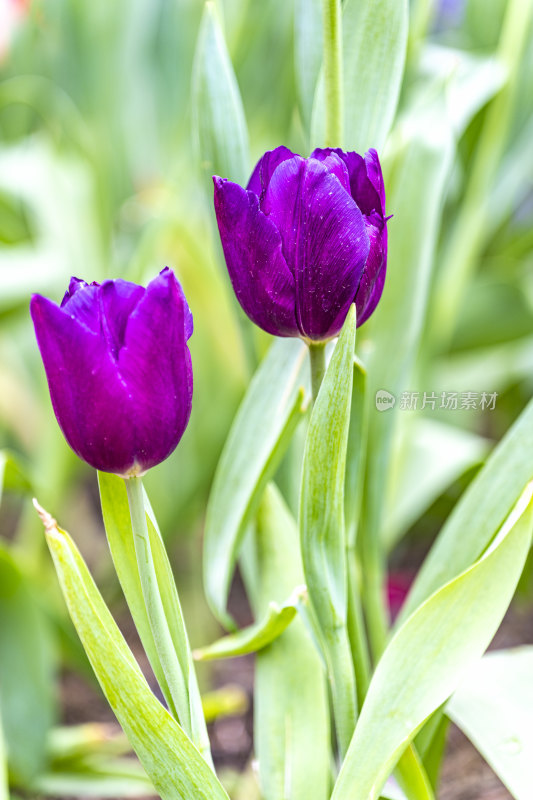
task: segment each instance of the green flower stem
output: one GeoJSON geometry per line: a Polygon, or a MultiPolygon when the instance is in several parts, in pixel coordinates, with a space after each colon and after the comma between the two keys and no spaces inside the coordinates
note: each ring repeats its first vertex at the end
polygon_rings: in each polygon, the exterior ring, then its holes
{"type": "Polygon", "coordinates": [[[325,343],[321,342],[310,342],[308,347],[310,360],[311,384],[313,401],[315,401],[318,395],[326,370],[325,343]]]}
{"type": "Polygon", "coordinates": [[[326,120],[326,146],[337,147],[342,146],[343,136],[343,64],[342,41],[342,11],[341,0],[323,0],[324,40],[324,68],[325,90],[326,120]]]}
{"type": "Polygon", "coordinates": [[[357,721],[357,691],[355,673],[347,622],[348,604],[343,486],[344,481],[350,407],[346,400],[352,391],[353,342],[355,338],[355,317],[353,311],[348,318],[335,349],[325,382],[325,345],[321,343],[309,343],[312,390],[315,404],[307,435],[300,501],[301,542],[305,576],[316,626],[316,636],[323,654],[329,681],[339,753],[342,759],[346,753],[357,721]]]}
{"type": "MultiPolygon", "coordinates": [[[[370,644],[371,653],[374,664],[379,660],[388,640],[390,621],[385,588],[387,568],[387,558],[381,534],[383,519],[383,506],[387,485],[389,443],[387,438],[380,440],[378,452],[368,453],[365,474],[366,487],[362,509],[362,513],[356,541],[361,567],[362,597],[363,606],[370,644]]],[[[366,401],[368,415],[372,392],[368,391],[366,401]]]]}
{"type": "Polygon", "coordinates": [[[352,659],[352,653],[345,623],[340,621],[338,627],[334,628],[330,626],[322,631],[325,648],[325,657],[330,685],[334,720],[340,759],[343,760],[348,750],[354,731],[358,713],[354,669],[352,659]]]}
{"type": "Polygon", "coordinates": [[[387,644],[389,624],[385,593],[385,556],[378,530],[365,519],[360,531],[360,547],[363,576],[363,602],[373,660],[376,664],[387,644]]]}
{"type": "Polygon", "coordinates": [[[154,563],[146,517],[142,480],[138,477],[125,478],[138,567],[145,605],[157,652],[175,706],[178,711],[180,724],[192,739],[192,724],[189,699],[188,683],[181,669],[165,614],[154,563]]]}
{"type": "Polygon", "coordinates": [[[371,671],[370,656],[365,632],[364,617],[361,604],[360,587],[359,577],[357,573],[357,563],[355,550],[349,547],[347,551],[348,583],[348,617],[347,621],[349,638],[356,679],[357,694],[359,707],[363,704],[370,681],[371,671]]]}

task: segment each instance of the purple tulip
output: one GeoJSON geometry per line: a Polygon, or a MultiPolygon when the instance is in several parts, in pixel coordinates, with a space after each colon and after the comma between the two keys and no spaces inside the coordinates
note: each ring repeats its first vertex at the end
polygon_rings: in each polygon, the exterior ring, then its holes
{"type": "Polygon", "coordinates": [[[384,184],[378,155],[372,148],[363,157],[354,152],[345,153],[339,149],[316,149],[307,160],[282,146],[259,159],[246,190],[237,184],[215,176],[215,210],[226,262],[235,293],[244,311],[260,327],[271,334],[315,340],[327,340],[339,333],[351,304],[356,302],[357,325],[362,325],[373,312],[381,296],[385,278],[387,254],[387,234],[384,184]]]}
{"type": "Polygon", "coordinates": [[[38,343],[46,372],[53,408],[64,436],[77,455],[97,469],[127,477],[141,474],[168,457],[180,441],[189,420],[192,397],[192,364],[187,342],[193,331],[192,316],[180,285],[172,271],[166,267],[146,288],[123,280],[106,281],[101,285],[73,278],[60,306],[40,295],[33,295],[30,306],[38,343]]]}

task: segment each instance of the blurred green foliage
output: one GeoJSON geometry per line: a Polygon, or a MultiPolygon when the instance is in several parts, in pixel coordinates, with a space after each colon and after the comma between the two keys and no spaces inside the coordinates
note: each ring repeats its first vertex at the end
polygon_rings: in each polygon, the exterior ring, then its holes
{"type": "MultiPolygon", "coordinates": [[[[190,86],[202,84],[194,54],[204,6],[200,0],[34,0],[23,4],[0,61],[0,443],[24,465],[0,510],[3,572],[11,571],[23,588],[0,622],[0,648],[18,626],[16,614],[45,615],[52,652],[39,666],[48,675],[58,657],[83,665],[78,645],[71,643],[39,525],[28,507],[28,485],[74,532],[92,567],[114,592],[96,499],[96,476],[71,453],[56,426],[28,313],[30,293],[39,291],[59,301],[71,274],[93,281],[117,276],[144,282],[168,263],[181,279],[194,315],[195,331],[191,343],[195,380],[192,420],[177,452],[146,479],[147,488],[165,536],[181,550],[178,562],[186,617],[208,625],[200,584],[200,537],[209,489],[220,452],[253,366],[268,346],[268,337],[248,326],[234,300],[219,249],[211,203],[210,175],[206,172],[190,86]]],[[[390,208],[391,256],[387,294],[373,321],[359,332],[358,353],[373,364],[376,389],[499,393],[495,410],[433,410],[397,413],[390,427],[369,435],[390,437],[389,471],[383,479],[392,498],[402,493],[402,517],[385,524],[390,546],[410,528],[427,538],[441,527],[439,497],[500,438],[533,394],[533,163],[532,142],[533,47],[527,13],[517,0],[412,0],[408,56],[397,118],[383,154],[390,208]],[[445,442],[449,425],[457,445],[446,453],[442,470],[434,469],[422,499],[415,478],[405,490],[401,481],[445,442]]],[[[319,74],[321,37],[314,17],[320,3],[238,0],[218,0],[222,54],[235,71],[245,125],[241,158],[246,159],[246,135],[251,155],[246,172],[263,151],[283,143],[304,154],[309,149],[312,94],[319,74]]],[[[46,759],[43,732],[29,766],[18,762],[17,742],[7,741],[11,774],[26,784],[46,759]]],[[[46,700],[34,735],[51,724],[55,713],[46,700]]],[[[13,698],[25,697],[24,671],[14,670],[13,698]]],[[[10,712],[0,691],[4,733],[10,734],[10,712]]],[[[11,582],[1,579],[0,603],[11,582]]],[[[357,88],[346,102],[357,105],[357,88]]],[[[369,463],[370,474],[384,465],[369,463]]]]}

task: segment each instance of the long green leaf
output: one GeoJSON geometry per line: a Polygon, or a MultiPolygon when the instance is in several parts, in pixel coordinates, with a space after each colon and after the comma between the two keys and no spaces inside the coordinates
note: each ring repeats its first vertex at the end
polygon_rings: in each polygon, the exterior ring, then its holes
{"type": "Polygon", "coordinates": [[[353,357],[356,327],[355,306],[351,307],[314,405],[309,425],[305,447],[300,500],[300,525],[303,566],[311,604],[317,616],[332,688],[332,694],[336,718],[337,735],[341,751],[345,751],[352,734],[357,712],[355,678],[347,629],[347,616],[348,612],[346,542],[344,512],[345,472],[353,383],[353,357]]]}
{"type": "Polygon", "coordinates": [[[118,759],[112,760],[100,757],[87,760],[68,762],[60,767],[38,775],[30,786],[31,791],[40,796],[91,798],[115,798],[144,797],[153,795],[154,790],[151,782],[140,765],[131,759],[118,759]]]}
{"type": "Polygon", "coordinates": [[[487,547],[515,503],[523,486],[533,478],[533,463],[531,457],[533,450],[533,401],[531,401],[515,423],[492,453],[485,466],[476,477],[462,497],[447,520],[420,571],[398,619],[403,620],[434,591],[473,563],[487,547]]]}
{"type": "Polygon", "coordinates": [[[124,481],[117,476],[99,472],[98,479],[104,524],[114,566],[140,638],[165,699],[174,716],[178,718],[177,710],[174,706],[165,676],[158,657],[144,602],[137,564],[131,526],[131,520],[124,481]]]}
{"type": "Polygon", "coordinates": [[[351,408],[351,415],[347,451],[345,493],[345,516],[348,546],[352,549],[355,545],[364,481],[365,461],[368,427],[368,409],[366,403],[366,392],[367,376],[365,366],[355,358],[353,369],[353,384],[351,408]]]}
{"type": "MultiPolygon", "coordinates": [[[[257,654],[254,697],[254,726],[262,795],[265,800],[278,800],[283,797],[293,800],[327,800],[330,792],[330,729],[327,687],[322,663],[301,619],[297,617],[280,637],[257,654]]],[[[294,585],[304,581],[296,523],[275,486],[271,483],[265,491],[257,516],[256,544],[257,578],[250,592],[255,613],[264,614],[270,602],[281,602],[294,585]]]]}
{"type": "Polygon", "coordinates": [[[186,628],[172,571],[163,541],[152,510],[146,497],[145,502],[150,543],[166,618],[184,682],[186,707],[178,708],[172,696],[158,655],[145,606],[135,551],[129,506],[124,481],[119,477],[106,473],[98,473],[98,477],[104,523],[115,568],[134,621],[156,677],[167,702],[175,717],[181,721],[183,726],[190,725],[194,740],[202,750],[208,751],[208,739],[186,628]]]}
{"type": "Polygon", "coordinates": [[[533,0],[510,0],[506,5],[498,50],[498,56],[508,74],[507,83],[494,99],[489,108],[467,171],[468,179],[460,212],[455,218],[453,227],[446,243],[439,278],[435,288],[432,321],[433,331],[441,349],[446,350],[454,330],[463,295],[476,269],[488,232],[492,231],[487,222],[488,200],[493,191],[493,186],[506,144],[514,114],[520,85],[529,48],[531,23],[533,16],[533,0]]]}
{"type": "Polygon", "coordinates": [[[434,249],[439,228],[446,182],[452,162],[453,142],[450,127],[443,110],[442,97],[426,105],[423,110],[412,110],[403,121],[401,128],[404,145],[395,158],[389,189],[388,206],[396,214],[389,224],[389,259],[383,296],[375,313],[363,330],[363,335],[369,336],[373,346],[365,359],[368,377],[369,435],[364,504],[364,518],[359,542],[362,554],[365,609],[368,619],[373,652],[381,654],[386,636],[383,604],[384,558],[382,537],[384,504],[383,499],[388,496],[393,459],[400,393],[407,389],[417,354],[425,315],[432,270],[434,249]],[[376,393],[382,389],[397,397],[395,408],[385,411],[375,404],[376,393]],[[394,359],[387,357],[394,352],[394,359]]]}
{"type": "MultiPolygon", "coordinates": [[[[345,148],[362,153],[370,147],[382,150],[396,112],[402,80],[407,46],[408,22],[408,0],[346,0],[343,5],[344,138],[342,144],[345,148]]],[[[312,140],[315,145],[324,145],[324,88],[322,80],[317,89],[312,121],[312,140]]]]}
{"type": "Polygon", "coordinates": [[[343,17],[345,108],[345,148],[363,152],[372,146],[379,150],[383,147],[392,124],[398,103],[406,55],[408,28],[408,0],[345,0],[343,17]]]}
{"type": "Polygon", "coordinates": [[[297,612],[298,597],[302,590],[296,590],[290,598],[280,606],[274,601],[270,602],[264,617],[254,624],[235,633],[228,635],[205,647],[195,650],[193,654],[195,659],[201,661],[212,660],[222,658],[229,658],[259,651],[270,644],[282,634],[293,620],[297,612]]]}
{"type": "Polygon", "coordinates": [[[472,118],[497,92],[504,85],[506,78],[506,68],[497,58],[475,55],[466,51],[430,43],[422,50],[419,68],[420,74],[427,79],[444,83],[448,113],[457,138],[461,137],[472,118]]]}
{"type": "Polygon", "coordinates": [[[116,716],[162,800],[227,800],[227,795],[211,770],[178,724],[153,695],[134,658],[103,600],[84,562],[68,534],[57,527],[54,521],[44,511],[42,515],[46,528],[47,540],[52,554],[64,596],[72,619],[100,684],[116,716]]]}
{"type": "Polygon", "coordinates": [[[434,594],[406,621],[391,641],[376,669],[346,758],[333,792],[332,800],[375,800],[398,759],[423,723],[454,691],[468,667],[483,653],[497,629],[512,598],[530,547],[533,517],[531,501],[533,484],[529,484],[489,549],[474,565],[434,594]]]}
{"type": "Polygon", "coordinates": [[[471,668],[446,706],[446,713],[470,739],[494,770],[516,800],[530,800],[532,783],[533,743],[533,732],[531,722],[533,715],[533,647],[529,646],[506,651],[496,651],[488,654],[471,668]]]}
{"type": "Polygon", "coordinates": [[[322,0],[296,0],[294,7],[294,52],[296,85],[301,116],[306,135],[309,136],[312,108],[317,82],[322,64],[323,46],[322,0]]]}
{"type": "Polygon", "coordinates": [[[370,657],[362,608],[360,566],[356,549],[356,541],[360,515],[365,468],[368,426],[368,413],[366,393],[367,378],[365,367],[355,358],[353,370],[353,382],[350,423],[347,450],[345,485],[345,510],[347,562],[348,597],[348,616],[347,621],[355,672],[358,700],[361,706],[368,687],[370,672],[370,657]]]}
{"type": "Polygon", "coordinates": [[[217,174],[242,183],[246,179],[249,168],[249,148],[247,127],[240,93],[226,45],[222,28],[214,2],[206,2],[203,15],[194,59],[192,102],[194,126],[196,132],[202,165],[209,174],[217,174]]]}
{"type": "Polygon", "coordinates": [[[300,341],[278,340],[273,344],[254,377],[236,416],[219,462],[207,508],[204,553],[204,581],[207,598],[213,612],[226,627],[235,627],[226,610],[228,591],[236,560],[245,530],[259,504],[263,490],[276,468],[305,409],[303,391],[299,386],[303,381],[303,364],[307,349],[300,341]]]}

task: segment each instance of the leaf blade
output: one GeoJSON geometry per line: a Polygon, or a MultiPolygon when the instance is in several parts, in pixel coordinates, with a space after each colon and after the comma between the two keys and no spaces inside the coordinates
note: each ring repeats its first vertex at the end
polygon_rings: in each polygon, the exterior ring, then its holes
{"type": "Polygon", "coordinates": [[[181,728],[153,695],[74,544],[68,534],[55,526],[48,525],[46,535],[69,611],[96,675],[113,710],[145,769],[163,800],[177,800],[201,798],[205,800],[228,800],[225,791],[181,728]]]}
{"type": "Polygon", "coordinates": [[[196,50],[193,69],[193,120],[202,164],[207,173],[216,174],[241,183],[246,180],[249,164],[249,151],[248,134],[243,106],[237,82],[226,45],[215,3],[207,2],[204,8],[196,50]]]}
{"type": "Polygon", "coordinates": [[[255,623],[235,633],[225,636],[208,646],[195,650],[193,654],[195,660],[206,661],[223,658],[230,658],[259,651],[273,642],[286,630],[293,620],[297,612],[297,597],[289,599],[280,606],[274,602],[270,603],[264,616],[255,623]]]}
{"type": "Polygon", "coordinates": [[[172,571],[154,513],[145,493],[145,505],[150,544],[161,598],[184,684],[184,702],[180,708],[173,698],[158,654],[144,601],[136,555],[127,494],[123,479],[115,475],[99,472],[98,477],[104,523],[112,557],[129,608],[156,677],[172,713],[192,735],[202,752],[209,753],[209,742],[201,705],[201,701],[191,654],[188,636],[172,571]]]}
{"type": "Polygon", "coordinates": [[[347,628],[348,605],[347,584],[346,537],[344,514],[345,476],[353,381],[353,358],[356,330],[355,306],[351,306],[313,407],[305,445],[300,498],[300,530],[303,567],[310,600],[319,624],[321,642],[331,682],[338,740],[341,752],[347,747],[354,728],[357,712],[355,677],[347,628]]]}
{"type": "MultiPolygon", "coordinates": [[[[293,800],[328,800],[330,792],[330,726],[327,687],[322,663],[301,618],[297,617],[286,631],[268,647],[258,653],[256,659],[256,681],[254,691],[254,737],[257,749],[262,796],[267,800],[277,800],[281,797],[289,797],[293,800]]],[[[264,613],[270,602],[282,600],[292,586],[303,582],[303,575],[296,523],[275,485],[270,483],[263,496],[258,513],[255,539],[257,564],[255,590],[251,592],[254,611],[258,614],[264,613]]]]}
{"type": "Polygon", "coordinates": [[[531,718],[533,714],[533,696],[531,690],[531,676],[533,672],[533,647],[529,646],[509,650],[492,652],[483,657],[468,673],[446,706],[445,712],[473,743],[508,789],[516,800],[528,800],[531,793],[531,765],[533,757],[533,737],[531,733],[531,718]]]}
{"type": "Polygon", "coordinates": [[[495,533],[519,497],[520,487],[533,478],[533,467],[530,456],[533,445],[533,401],[531,401],[511,428],[494,450],[483,468],[470,485],[447,520],[423,565],[414,583],[399,617],[400,622],[410,613],[432,592],[470,565],[489,544],[495,533]],[[470,534],[467,524],[472,519],[477,521],[470,534]]]}
{"type": "MultiPolygon", "coordinates": [[[[344,140],[341,144],[346,149],[364,153],[370,146],[380,151],[384,145],[396,112],[406,57],[408,26],[408,3],[404,0],[347,0],[343,5],[343,61],[344,83],[344,140]]],[[[322,79],[317,87],[312,117],[312,141],[317,146],[324,146],[324,83],[322,79]]]]}
{"type": "Polygon", "coordinates": [[[235,627],[226,610],[226,605],[230,581],[245,530],[259,503],[263,490],[273,473],[305,410],[303,389],[298,389],[299,382],[303,381],[302,372],[306,348],[300,341],[278,340],[273,344],[252,380],[248,391],[238,411],[221,456],[214,479],[206,515],[204,555],[204,583],[208,602],[215,616],[228,628],[235,627]]]}
{"type": "Polygon", "coordinates": [[[471,567],[436,592],[412,614],[392,639],[376,669],[349,751],[333,792],[332,800],[373,800],[377,797],[396,761],[423,723],[453,692],[468,666],[478,659],[490,642],[511,600],[529,550],[533,517],[531,503],[533,487],[529,484],[489,550],[471,567]],[[465,614],[465,609],[475,605],[477,614],[465,614]],[[418,655],[415,663],[412,658],[414,651],[418,655]]]}

